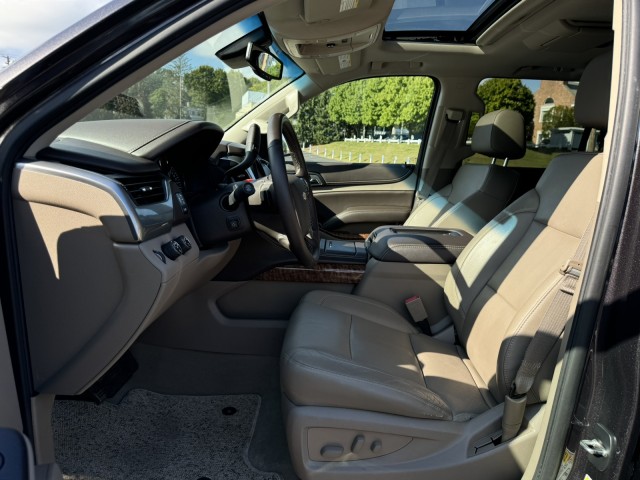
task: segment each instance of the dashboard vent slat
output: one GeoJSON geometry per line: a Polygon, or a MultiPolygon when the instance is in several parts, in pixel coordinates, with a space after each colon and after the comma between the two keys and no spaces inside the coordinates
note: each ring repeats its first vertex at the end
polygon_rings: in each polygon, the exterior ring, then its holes
{"type": "Polygon", "coordinates": [[[164,187],[165,182],[163,175],[150,175],[148,176],[122,177],[117,179],[125,188],[133,200],[136,205],[140,206],[163,202],[166,198],[166,193],[164,187]]]}

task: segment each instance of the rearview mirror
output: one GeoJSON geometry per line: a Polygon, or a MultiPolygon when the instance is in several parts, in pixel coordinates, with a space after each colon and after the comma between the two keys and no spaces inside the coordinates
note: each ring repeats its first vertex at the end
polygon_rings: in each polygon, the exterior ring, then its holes
{"type": "Polygon", "coordinates": [[[282,78],[283,70],[283,63],[270,52],[259,46],[249,42],[247,46],[246,55],[246,61],[251,67],[254,73],[261,78],[268,81],[273,80],[278,80],[282,78]]]}

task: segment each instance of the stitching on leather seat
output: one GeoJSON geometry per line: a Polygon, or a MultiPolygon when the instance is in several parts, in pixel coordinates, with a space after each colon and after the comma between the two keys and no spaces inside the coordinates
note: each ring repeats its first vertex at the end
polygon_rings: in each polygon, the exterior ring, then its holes
{"type": "MultiPolygon", "coordinates": [[[[431,399],[418,396],[410,392],[405,391],[387,384],[376,382],[358,377],[344,374],[308,364],[294,358],[293,358],[291,354],[285,354],[285,359],[290,362],[298,365],[309,370],[313,370],[325,373],[330,375],[334,375],[381,387],[410,397],[422,403],[431,401],[438,400],[447,408],[449,408],[443,400],[428,388],[426,393],[428,397],[432,397],[431,399]]],[[[443,413],[443,416],[452,416],[452,412],[440,406],[430,402],[427,406],[443,413]]],[[[352,365],[357,367],[366,368],[361,365],[352,365]]],[[[426,416],[426,410],[423,416],[426,416]]],[[[348,408],[356,408],[354,407],[345,407],[348,408]]],[[[390,377],[395,378],[391,374],[390,377]]]]}

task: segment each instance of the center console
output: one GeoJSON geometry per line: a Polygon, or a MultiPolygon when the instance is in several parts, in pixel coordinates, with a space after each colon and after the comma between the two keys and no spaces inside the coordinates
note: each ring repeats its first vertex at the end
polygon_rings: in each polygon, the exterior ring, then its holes
{"type": "Polygon", "coordinates": [[[383,226],[374,230],[366,241],[366,249],[371,257],[382,262],[388,262],[422,264],[453,264],[458,256],[473,237],[463,230],[396,226],[383,226]]]}

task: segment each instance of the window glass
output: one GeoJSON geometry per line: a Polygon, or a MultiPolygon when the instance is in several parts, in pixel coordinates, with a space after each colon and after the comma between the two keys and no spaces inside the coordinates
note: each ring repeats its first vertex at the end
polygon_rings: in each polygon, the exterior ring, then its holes
{"type": "Polygon", "coordinates": [[[84,121],[126,118],[146,118],[204,120],[214,123],[226,129],[282,88],[303,74],[302,70],[285,55],[274,42],[269,50],[284,63],[282,79],[267,81],[257,76],[242,59],[233,63],[234,69],[217,57],[216,53],[261,26],[259,17],[251,17],[211,38],[170,62],[117,96],[86,117],[84,121]]]}
{"type": "Polygon", "coordinates": [[[356,163],[416,163],[425,129],[426,121],[435,90],[433,80],[428,77],[397,76],[359,80],[335,87],[305,102],[294,119],[294,124],[306,157],[356,163]]]}
{"type": "MultiPolygon", "coordinates": [[[[485,104],[486,112],[507,108],[519,111],[525,119],[527,149],[524,158],[517,160],[510,160],[509,165],[522,167],[545,168],[552,158],[561,153],[578,149],[584,129],[575,122],[574,115],[575,96],[578,88],[578,82],[538,80],[502,79],[497,78],[484,80],[478,87],[478,95],[485,104]]],[[[464,161],[467,163],[489,163],[492,159],[479,154],[475,154],[464,161]]],[[[471,123],[468,141],[470,142],[472,132],[479,115],[475,115],[471,123]]],[[[597,149],[597,139],[592,139],[593,149],[597,149]]]]}
{"type": "Polygon", "coordinates": [[[389,17],[384,28],[387,32],[410,31],[465,31],[496,1],[478,0],[468,0],[461,2],[444,2],[436,0],[395,0],[389,17]]]}

